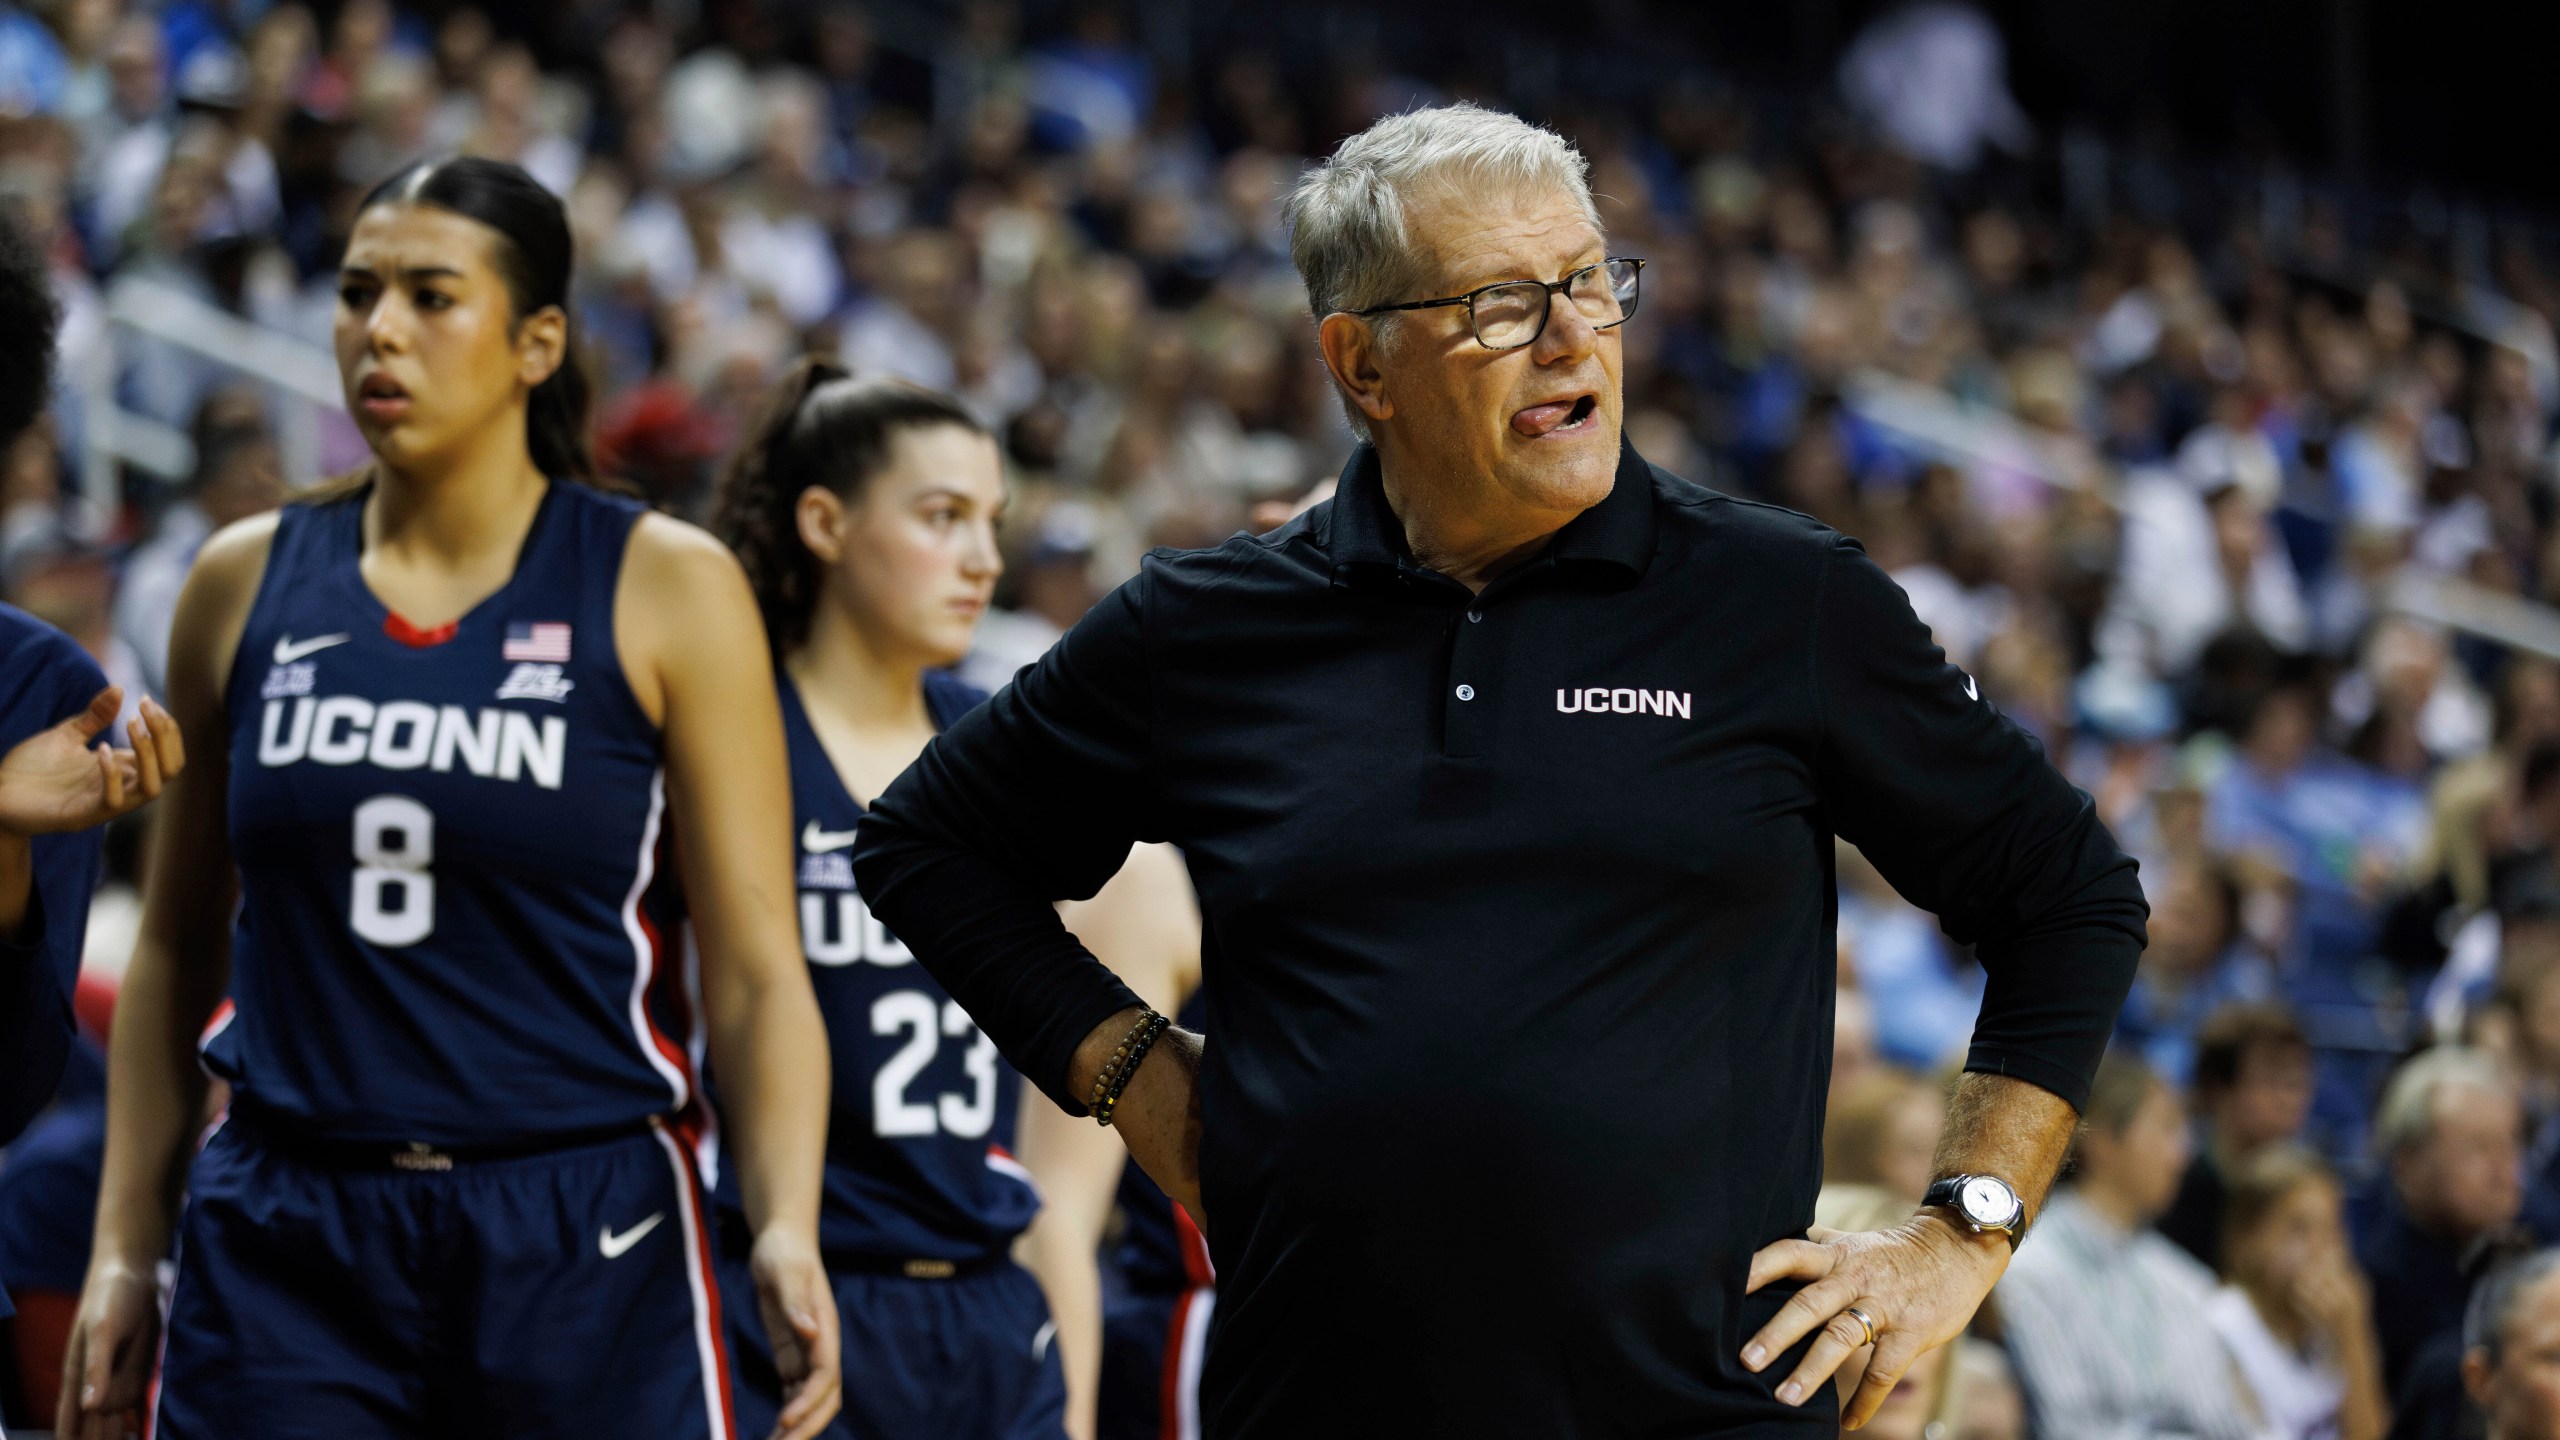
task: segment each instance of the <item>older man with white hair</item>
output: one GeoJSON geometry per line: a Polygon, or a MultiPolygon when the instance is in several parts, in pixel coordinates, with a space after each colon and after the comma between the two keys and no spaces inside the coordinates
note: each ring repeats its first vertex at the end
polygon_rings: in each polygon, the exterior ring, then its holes
{"type": "Polygon", "coordinates": [[[2352,1208],[2358,1262],[2370,1279],[2386,1385],[2398,1393],[2429,1352],[2459,1330],[2482,1257],[2524,1239],[2513,1232],[2524,1203],[2525,1116],[2515,1083],[2496,1059],[2482,1050],[2445,1045],[2424,1052],[2402,1065],[2384,1092],[2374,1123],[2374,1150],[2388,1171],[2352,1208]]]}
{"type": "Polygon", "coordinates": [[[1135,1159],[1203,1223],[1218,1277],[1199,1418],[1217,1440],[1320,1436],[1829,1436],[1834,1368],[1875,1346],[1846,1418],[1862,1423],[1918,1354],[1956,1335],[1995,1280],[2054,1173],[2142,943],[2144,910],[2131,864],[2027,736],[1981,699],[1858,545],[1802,516],[1717,495],[1651,466],[1622,442],[1622,326],[1638,312],[1643,262],[1608,249],[1577,152],[1550,131],[1463,104],[1382,119],[1301,179],[1287,209],[1323,355],[1363,443],[1328,501],[1271,534],[1154,558],[1003,694],[939,738],[866,817],[855,872],[874,909],[1044,1093],[1121,1131],[1135,1159]],[[1811,1232],[1832,1024],[1835,836],[1847,838],[1980,955],[1990,982],[1927,1211],[1881,1233],[1811,1232]],[[1212,1044],[1168,1026],[1062,930],[1050,900],[1093,893],[1138,838],[1179,844],[1201,896],[1212,1044]]]}

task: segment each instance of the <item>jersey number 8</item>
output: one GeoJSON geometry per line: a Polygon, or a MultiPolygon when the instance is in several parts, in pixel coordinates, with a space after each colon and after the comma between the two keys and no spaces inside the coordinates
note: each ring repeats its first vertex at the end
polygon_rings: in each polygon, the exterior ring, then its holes
{"type": "Polygon", "coordinates": [[[364,801],[353,810],[354,866],[349,924],[356,936],[379,946],[404,947],[425,939],[433,930],[435,885],[432,873],[434,816],[422,803],[403,795],[380,795],[364,801]]]}

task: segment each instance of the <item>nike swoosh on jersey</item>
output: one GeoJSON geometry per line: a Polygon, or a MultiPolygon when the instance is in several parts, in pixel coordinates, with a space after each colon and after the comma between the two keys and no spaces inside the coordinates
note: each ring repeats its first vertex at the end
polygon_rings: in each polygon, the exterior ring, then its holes
{"type": "Polygon", "coordinates": [[[1969,699],[1975,700],[1979,699],[1978,685],[1974,677],[1967,675],[1965,688],[1969,699]]]}
{"type": "Polygon", "coordinates": [[[279,636],[273,650],[273,659],[276,664],[288,664],[320,650],[348,642],[352,637],[346,633],[338,633],[296,642],[289,636],[279,636]]]}
{"type": "Polygon", "coordinates": [[[599,1249],[604,1258],[609,1260],[618,1258],[659,1225],[665,1212],[659,1211],[617,1236],[608,1225],[600,1230],[599,1249]]]}
{"type": "Polygon", "coordinates": [[[805,827],[801,838],[804,850],[810,853],[826,853],[852,844],[857,834],[856,830],[830,831],[822,829],[813,819],[805,827]]]}

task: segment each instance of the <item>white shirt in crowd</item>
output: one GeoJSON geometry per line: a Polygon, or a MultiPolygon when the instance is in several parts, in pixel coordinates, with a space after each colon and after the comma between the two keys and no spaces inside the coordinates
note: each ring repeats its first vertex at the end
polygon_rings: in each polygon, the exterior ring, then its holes
{"type": "Polygon", "coordinates": [[[2150,1227],[2127,1232],[2089,1206],[2075,1191],[2064,1190],[2051,1201],[1997,1289],[2004,1334],[2039,1435],[2091,1440],[2259,1440],[2229,1354],[2211,1325],[2199,1323],[2217,1287],[2209,1271],[2150,1227]]]}
{"type": "Polygon", "coordinates": [[[2281,650],[2299,651],[2311,640],[2309,614],[2294,570],[2270,534],[2250,567],[2245,593],[2234,595],[2218,557],[2213,518],[2204,498],[2187,478],[2165,468],[2129,473],[2122,488],[2123,534],[2116,584],[2095,636],[2096,649],[2106,659],[2139,665],[2156,675],[2176,675],[2191,667],[2214,636],[2244,619],[2281,650]]]}
{"type": "Polygon", "coordinates": [[[2325,1355],[2299,1353],[2271,1332],[2249,1297],[2237,1287],[2225,1286],[2209,1302],[2207,1318],[2230,1352],[2245,1384],[2255,1397],[2268,1440],[2336,1440],[2346,1392],[2346,1378],[2325,1355]]]}

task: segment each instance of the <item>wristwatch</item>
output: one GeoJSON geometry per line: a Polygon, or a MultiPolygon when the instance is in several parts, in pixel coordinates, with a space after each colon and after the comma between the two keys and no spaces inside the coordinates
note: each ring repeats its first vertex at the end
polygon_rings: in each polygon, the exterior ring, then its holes
{"type": "Polygon", "coordinates": [[[1983,1174],[1962,1174],[1937,1179],[1924,1194],[1922,1208],[1944,1208],[1952,1211],[1974,1232],[2004,1234],[2014,1252],[2023,1235],[2026,1208],[2014,1189],[2000,1177],[1983,1174]]]}

